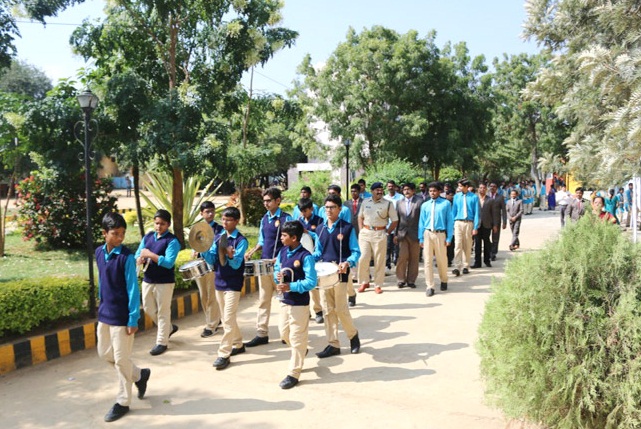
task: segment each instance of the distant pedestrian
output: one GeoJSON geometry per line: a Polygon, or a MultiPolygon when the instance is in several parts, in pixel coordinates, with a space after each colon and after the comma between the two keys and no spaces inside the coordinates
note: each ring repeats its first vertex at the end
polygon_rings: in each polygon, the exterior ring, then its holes
{"type": "Polygon", "coordinates": [[[126,195],[127,197],[131,197],[132,195],[132,181],[130,176],[128,175],[127,174],[125,178],[126,182],[126,195]]]}
{"type": "Polygon", "coordinates": [[[520,247],[519,235],[520,231],[520,226],[523,213],[523,208],[522,201],[518,199],[518,191],[514,188],[510,193],[510,198],[506,205],[507,214],[512,232],[512,239],[509,248],[512,252],[520,247]]]}

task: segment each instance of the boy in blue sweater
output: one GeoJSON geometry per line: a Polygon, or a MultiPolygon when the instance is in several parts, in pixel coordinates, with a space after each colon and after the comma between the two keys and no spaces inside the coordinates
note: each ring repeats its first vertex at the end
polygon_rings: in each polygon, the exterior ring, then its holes
{"type": "Polygon", "coordinates": [[[282,227],[280,237],[283,246],[279,253],[274,266],[274,278],[277,283],[276,290],[281,293],[279,329],[283,341],[291,347],[291,356],[288,375],[280,383],[281,389],[289,389],[297,385],[302,369],[305,356],[307,352],[309,317],[309,291],[316,286],[317,280],[314,260],[310,252],[303,247],[300,242],[304,230],[300,221],[287,221],[282,227]]]}
{"type": "Polygon", "coordinates": [[[126,222],[120,214],[110,212],[103,217],[101,226],[106,243],[96,249],[95,254],[98,271],[98,293],[100,302],[98,310],[97,341],[97,351],[99,356],[114,366],[118,374],[119,386],[117,401],[104,418],[106,422],[116,421],[129,411],[134,380],[138,390],[138,398],[144,398],[150,374],[150,368],[139,369],[131,360],[135,332],[138,330],[138,321],[140,317],[140,295],[136,272],[136,264],[134,256],[128,248],[122,245],[126,230],[126,222]]]}
{"type": "Polygon", "coordinates": [[[230,357],[245,352],[245,347],[242,341],[242,335],[237,322],[237,312],[242,288],[244,284],[244,256],[248,246],[248,240],[235,228],[240,218],[240,211],[234,207],[230,207],[223,210],[221,219],[224,229],[215,236],[214,241],[210,249],[200,255],[215,269],[215,283],[216,295],[224,331],[218,350],[218,357],[212,365],[218,370],[224,370],[230,363],[230,357]],[[219,253],[219,244],[222,236],[226,236],[227,247],[224,251],[225,264],[221,264],[219,253]]]}

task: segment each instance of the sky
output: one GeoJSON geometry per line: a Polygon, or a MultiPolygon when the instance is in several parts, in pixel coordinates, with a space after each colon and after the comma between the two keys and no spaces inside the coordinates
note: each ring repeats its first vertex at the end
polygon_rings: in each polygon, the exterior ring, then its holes
{"type": "MultiPolygon", "coordinates": [[[[312,64],[322,64],[345,38],[350,26],[358,32],[376,25],[393,29],[402,34],[412,30],[418,31],[420,37],[424,37],[432,30],[437,31],[436,45],[442,48],[447,41],[454,43],[465,41],[472,57],[484,54],[489,65],[494,57],[502,58],[503,54],[514,55],[524,52],[532,54],[540,51],[534,42],[525,42],[520,36],[525,18],[524,2],[518,0],[317,0],[286,0],[282,11],[283,19],[280,25],[298,31],[299,35],[294,48],[281,50],[263,67],[256,67],[252,90],[284,94],[296,77],[296,69],[306,54],[311,54],[312,64]]],[[[88,66],[81,57],[74,56],[68,43],[71,32],[86,18],[94,19],[103,17],[104,0],[88,0],[82,4],[74,6],[56,17],[48,20],[46,28],[39,23],[28,23],[21,19],[18,26],[23,38],[16,40],[18,58],[43,70],[52,80],[54,84],[61,78],[74,77],[79,68],[88,66]]],[[[243,80],[244,87],[249,87],[249,79],[247,75],[243,80]]]]}

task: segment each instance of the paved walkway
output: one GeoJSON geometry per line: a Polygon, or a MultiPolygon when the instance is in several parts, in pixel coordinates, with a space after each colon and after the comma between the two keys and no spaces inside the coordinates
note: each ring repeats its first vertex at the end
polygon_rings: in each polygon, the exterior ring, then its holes
{"type": "MultiPolygon", "coordinates": [[[[350,356],[346,337],[341,332],[342,352],[340,356],[319,360],[313,355],[326,346],[323,326],[310,321],[310,351],[298,386],[285,392],[277,386],[287,373],[289,350],[277,340],[277,305],[273,306],[269,343],[232,358],[232,364],[224,371],[216,371],[212,366],[220,335],[205,340],[199,337],[203,320],[202,313],[179,320],[180,330],[170,341],[170,351],[154,358],[147,353],[154,343],[155,329],[136,337],[134,360],[140,367],[150,367],[152,371],[146,398],[133,400],[130,413],[120,421],[108,424],[102,418],[114,402],[117,385],[114,371],[97,357],[95,349],[83,351],[36,366],[12,372],[0,379],[1,426],[8,428],[89,428],[112,427],[150,428],[345,428],[492,429],[510,427],[499,411],[485,405],[479,371],[479,359],[475,349],[477,330],[493,277],[502,277],[506,259],[542,246],[545,240],[556,235],[559,228],[558,213],[536,211],[524,219],[521,235],[522,248],[516,253],[508,252],[509,228],[502,234],[499,258],[492,268],[483,268],[458,278],[450,278],[450,291],[426,298],[422,273],[416,290],[396,289],[394,277],[387,277],[388,285],[381,296],[370,291],[359,295],[352,313],[362,341],[361,354],[350,356]]],[[[245,340],[251,339],[254,334],[256,294],[242,300],[238,318],[245,340]]]]}

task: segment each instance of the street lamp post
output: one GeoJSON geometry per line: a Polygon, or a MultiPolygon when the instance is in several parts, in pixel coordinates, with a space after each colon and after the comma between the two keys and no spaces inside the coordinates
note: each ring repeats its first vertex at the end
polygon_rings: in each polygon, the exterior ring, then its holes
{"type": "Polygon", "coordinates": [[[86,206],[86,234],[89,277],[89,309],[91,317],[96,317],[96,307],[94,277],[93,262],[93,238],[91,222],[92,215],[91,212],[91,202],[92,190],[90,168],[90,160],[91,138],[90,133],[91,115],[93,111],[97,106],[99,101],[98,97],[87,89],[76,97],[84,115],[84,155],[86,206]]]}
{"type": "Polygon", "coordinates": [[[344,143],[346,150],[346,185],[345,190],[349,190],[350,185],[349,168],[349,148],[351,144],[351,143],[350,139],[345,139],[344,143]]]}
{"type": "Polygon", "coordinates": [[[422,161],[424,173],[424,180],[426,183],[427,179],[426,175],[427,167],[428,158],[425,154],[422,158],[422,161]]]}

